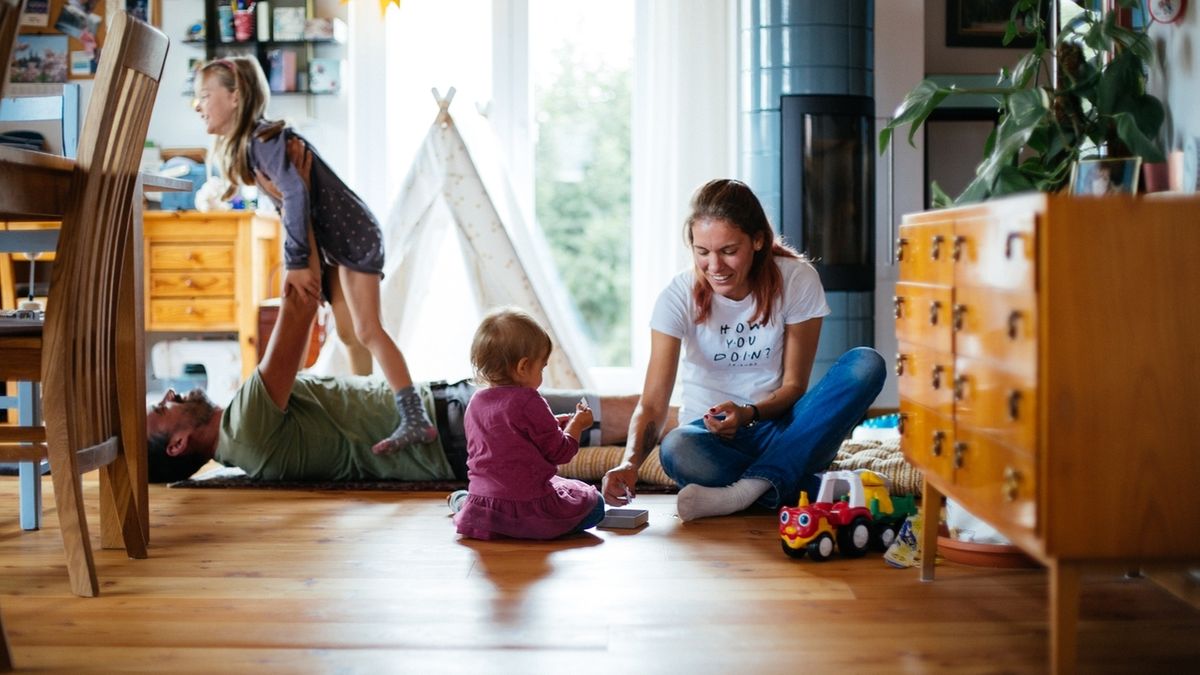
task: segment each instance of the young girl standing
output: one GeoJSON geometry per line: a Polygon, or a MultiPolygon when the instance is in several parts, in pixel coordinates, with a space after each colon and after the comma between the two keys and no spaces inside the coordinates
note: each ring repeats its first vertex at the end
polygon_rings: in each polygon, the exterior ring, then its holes
{"type": "Polygon", "coordinates": [[[557,465],[567,462],[578,453],[580,434],[594,422],[591,411],[582,400],[573,415],[556,416],[537,391],[553,346],[545,330],[526,312],[502,308],[485,317],[474,335],[470,357],[481,389],[473,395],[465,414],[468,455],[469,494],[455,518],[458,533],[481,540],[498,538],[551,539],[593,527],[603,519],[604,505],[595,487],[556,475],[557,465]]]}
{"type": "Polygon", "coordinates": [[[412,443],[433,441],[437,434],[415,389],[403,355],[381,325],[379,287],[385,257],[380,226],[362,200],[327,165],[305,140],[307,170],[303,176],[288,156],[288,143],[301,137],[282,122],[264,118],[270,95],[267,81],[257,60],[249,56],[216,59],[203,66],[197,76],[197,109],[210,134],[218,136],[215,148],[217,165],[231,184],[223,198],[232,197],[238,185],[257,184],[280,210],[286,234],[283,293],[298,292],[331,301],[340,337],[350,349],[356,375],[369,373],[373,355],[394,393],[401,421],[393,433],[373,446],[374,453],[387,454],[412,443]]]}

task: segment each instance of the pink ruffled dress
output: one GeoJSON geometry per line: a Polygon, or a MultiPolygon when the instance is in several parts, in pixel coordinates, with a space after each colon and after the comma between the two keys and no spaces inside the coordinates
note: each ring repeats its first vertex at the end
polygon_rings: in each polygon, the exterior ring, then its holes
{"type": "Polygon", "coordinates": [[[468,446],[469,497],[454,519],[459,534],[476,539],[514,538],[531,539],[552,539],[572,532],[596,507],[600,499],[599,490],[585,483],[556,476],[557,466],[567,462],[577,454],[579,446],[577,441],[562,431],[547,402],[534,389],[516,386],[500,386],[479,389],[468,404],[464,422],[468,446]]]}

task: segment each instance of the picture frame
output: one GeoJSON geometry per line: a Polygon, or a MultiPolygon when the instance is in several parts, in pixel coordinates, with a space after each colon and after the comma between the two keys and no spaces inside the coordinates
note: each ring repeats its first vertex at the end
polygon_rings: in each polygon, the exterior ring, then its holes
{"type": "Polygon", "coordinates": [[[1070,194],[1077,196],[1099,196],[1117,194],[1137,194],[1142,159],[1136,156],[1125,158],[1103,158],[1078,160],[1072,168],[1070,194]]]}
{"type": "Polygon", "coordinates": [[[1017,5],[1017,0],[946,0],[946,34],[945,43],[947,47],[1008,48],[1029,48],[1035,44],[1035,36],[1031,34],[1019,35],[1006,46],[1003,41],[1013,6],[1017,5]]]}

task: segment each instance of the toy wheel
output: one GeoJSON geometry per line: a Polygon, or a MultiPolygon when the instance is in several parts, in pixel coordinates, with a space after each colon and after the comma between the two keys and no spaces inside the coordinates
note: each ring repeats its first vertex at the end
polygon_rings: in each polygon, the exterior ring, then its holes
{"type": "Polygon", "coordinates": [[[896,539],[898,532],[898,528],[897,524],[877,523],[872,526],[871,545],[872,548],[879,551],[886,551],[896,539]]]}
{"type": "Polygon", "coordinates": [[[795,548],[790,547],[785,541],[781,540],[780,542],[783,552],[789,556],[796,559],[800,559],[804,557],[806,551],[805,547],[795,548]]]}
{"type": "Polygon", "coordinates": [[[806,546],[808,553],[813,560],[820,562],[824,562],[830,558],[834,549],[834,539],[827,533],[823,532],[815,539],[806,546]]]}
{"type": "Polygon", "coordinates": [[[871,536],[868,518],[860,516],[855,518],[846,526],[839,529],[837,533],[838,550],[845,557],[860,557],[867,552],[871,536]]]}

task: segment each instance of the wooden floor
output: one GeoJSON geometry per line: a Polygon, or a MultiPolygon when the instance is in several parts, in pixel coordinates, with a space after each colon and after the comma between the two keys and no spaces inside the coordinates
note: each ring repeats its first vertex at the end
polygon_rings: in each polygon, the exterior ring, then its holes
{"type": "MultiPolygon", "coordinates": [[[[1000,571],[941,564],[936,583],[921,584],[915,570],[890,569],[876,553],[856,561],[794,561],[781,554],[772,513],[681,524],[673,516],[673,496],[646,495],[636,502],[651,511],[649,526],[632,534],[603,531],[553,543],[480,543],[457,539],[442,494],[151,489],[151,559],[134,561],[113,550],[97,554],[103,596],[86,600],[70,595],[48,478],[45,530],[23,533],[18,527],[16,478],[0,477],[0,606],[18,667],[41,672],[394,672],[633,673],[1042,672],[1047,661],[1046,576],[1043,571],[1000,571]]],[[[1144,579],[1100,575],[1085,578],[1080,639],[1082,672],[1190,672],[1200,661],[1200,613],[1144,579]]]]}

